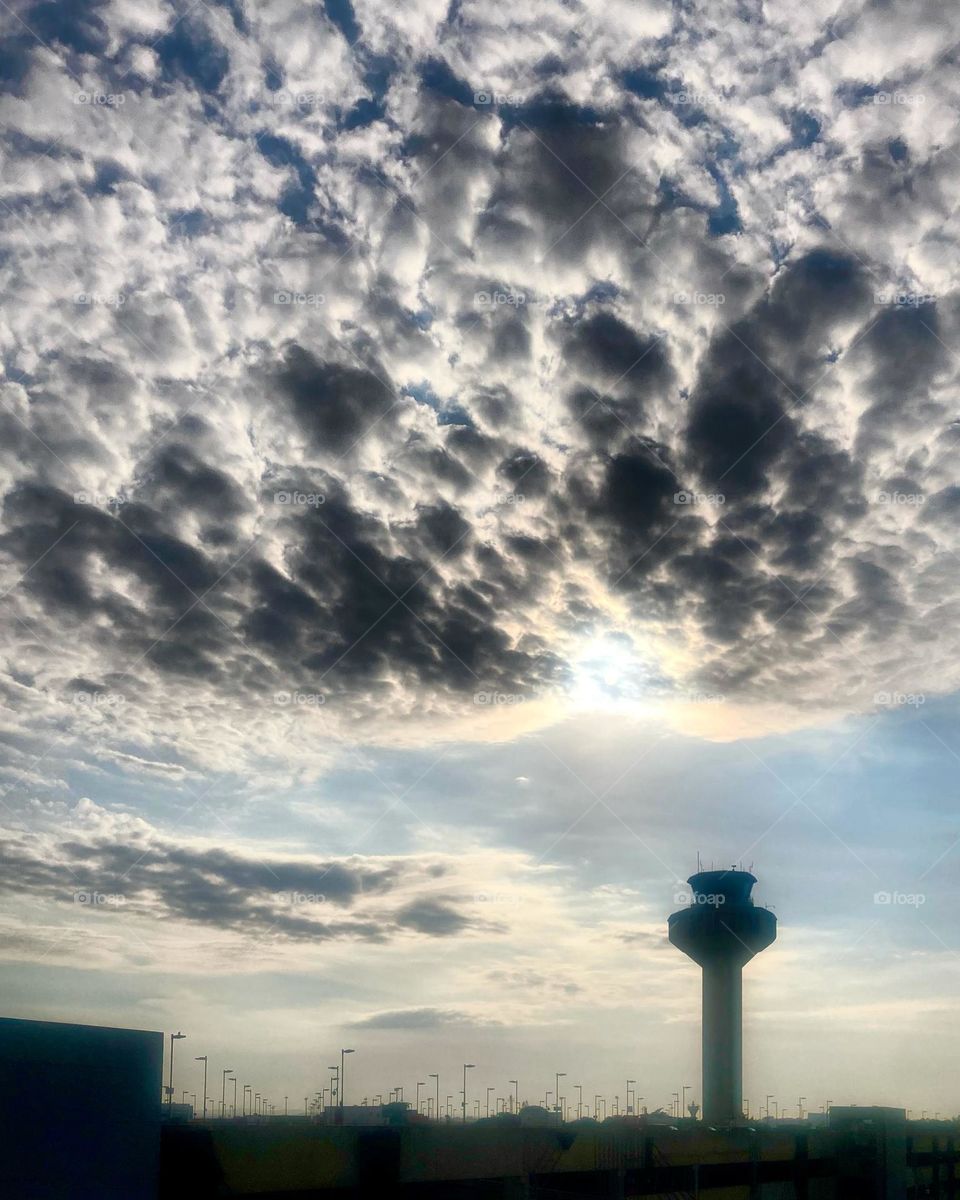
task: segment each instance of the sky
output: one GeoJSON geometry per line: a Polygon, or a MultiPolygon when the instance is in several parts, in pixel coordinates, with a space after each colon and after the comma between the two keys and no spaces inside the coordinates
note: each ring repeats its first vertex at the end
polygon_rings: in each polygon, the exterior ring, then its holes
{"type": "Polygon", "coordinates": [[[937,0],[501,2],[168,3],[10,0],[1,4],[1,381],[0,976],[6,1015],[179,1031],[176,1092],[200,1087],[199,1054],[278,1104],[318,1092],[346,1047],[348,1103],[438,1075],[456,1104],[463,1062],[473,1062],[469,1097],[543,1098],[562,1070],[566,1095],[623,1097],[628,1076],[650,1109],[699,1084],[699,971],[665,940],[697,863],[751,867],[780,924],[777,942],[745,970],[745,1092],[754,1111],[771,1092],[785,1110],[844,1101],[957,1112],[943,1062],[960,1051],[959,579],[959,12],[937,0]]]}

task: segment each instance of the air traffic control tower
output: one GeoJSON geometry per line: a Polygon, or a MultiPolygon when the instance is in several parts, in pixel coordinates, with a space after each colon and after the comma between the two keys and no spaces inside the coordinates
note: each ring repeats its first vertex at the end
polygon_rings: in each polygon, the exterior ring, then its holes
{"type": "Polygon", "coordinates": [[[669,916],[669,940],[702,967],[702,1071],[703,1121],[714,1124],[742,1121],[742,967],[756,954],[768,947],[776,939],[776,917],[769,909],[756,907],[750,895],[756,879],[750,872],[734,869],[698,872],[687,880],[693,892],[690,905],[669,916]]]}

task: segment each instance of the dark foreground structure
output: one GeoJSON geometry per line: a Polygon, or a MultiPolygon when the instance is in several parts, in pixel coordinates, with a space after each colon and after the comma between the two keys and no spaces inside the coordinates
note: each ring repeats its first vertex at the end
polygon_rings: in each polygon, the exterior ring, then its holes
{"type": "Polygon", "coordinates": [[[273,1118],[256,1125],[223,1121],[165,1127],[161,1200],[211,1200],[215,1197],[257,1197],[261,1200],[547,1200],[580,1197],[737,1200],[893,1200],[957,1196],[960,1173],[960,1131],[955,1123],[906,1122],[902,1109],[833,1108],[827,1127],[808,1128],[805,1123],[714,1130],[692,1120],[673,1127],[644,1124],[643,1118],[613,1118],[599,1125],[587,1121],[553,1128],[523,1127],[498,1118],[467,1125],[420,1123],[398,1128],[326,1127],[301,1118],[273,1118]]]}
{"type": "Polygon", "coordinates": [[[0,1018],[0,1198],[15,1200],[156,1200],[159,1169],[161,1117],[160,1105],[162,1034],[155,1032],[0,1018]]]}

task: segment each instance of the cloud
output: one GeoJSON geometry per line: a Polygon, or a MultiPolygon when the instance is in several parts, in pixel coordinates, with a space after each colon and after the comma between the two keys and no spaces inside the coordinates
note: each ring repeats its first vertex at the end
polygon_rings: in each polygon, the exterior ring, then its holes
{"type": "Polygon", "coordinates": [[[87,911],[142,917],[161,922],[183,922],[251,939],[319,943],[336,940],[386,942],[409,933],[442,937],[493,927],[457,910],[452,899],[429,896],[439,866],[435,863],[350,857],[339,860],[246,855],[204,843],[178,843],[140,823],[117,824],[89,805],[85,815],[112,828],[110,834],[58,839],[49,833],[3,834],[5,870],[0,888],[8,897],[47,905],[70,904],[87,911]]]}
{"type": "Polygon", "coordinates": [[[497,1025],[502,1022],[486,1017],[479,1017],[460,1011],[431,1008],[413,1008],[382,1012],[351,1022],[352,1027],[359,1028],[412,1031],[436,1029],[451,1026],[497,1025]]]}

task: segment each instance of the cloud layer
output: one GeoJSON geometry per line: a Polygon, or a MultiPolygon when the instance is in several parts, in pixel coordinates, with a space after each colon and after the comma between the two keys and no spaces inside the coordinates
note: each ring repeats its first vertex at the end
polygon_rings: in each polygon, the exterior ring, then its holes
{"type": "Polygon", "coordinates": [[[579,12],[544,6],[513,28],[510,52],[497,31],[503,12],[473,5],[400,19],[372,4],[314,13],[292,38],[283,9],[213,8],[145,17],[95,4],[69,23],[26,4],[11,37],[4,117],[11,134],[7,233],[2,544],[11,603],[6,682],[36,726],[77,690],[123,696],[122,725],[142,745],[175,738],[180,754],[214,761],[197,728],[233,716],[257,724],[263,749],[289,744],[277,694],[337,731],[435,730],[484,689],[516,696],[563,694],[582,644],[613,633],[645,663],[649,695],[708,689],[744,703],[829,711],[870,709],[878,693],[955,688],[955,300],[948,263],[957,157],[947,142],[955,100],[948,16],[938,4],[914,6],[907,29],[891,10],[820,4],[817,22],[778,10],[759,21],[732,8],[579,12]]]}

